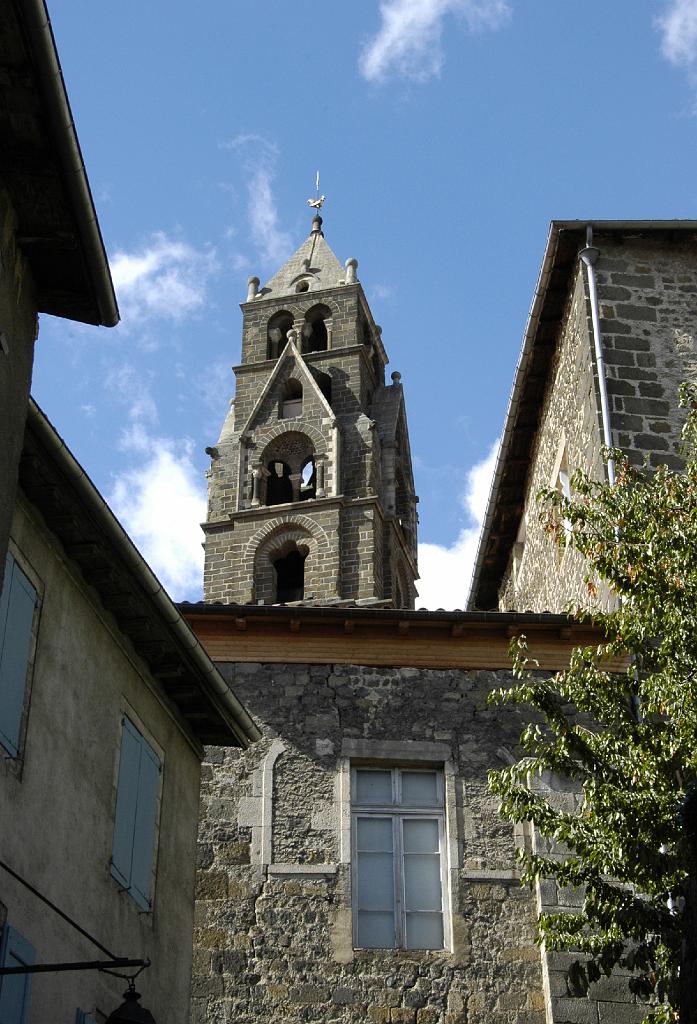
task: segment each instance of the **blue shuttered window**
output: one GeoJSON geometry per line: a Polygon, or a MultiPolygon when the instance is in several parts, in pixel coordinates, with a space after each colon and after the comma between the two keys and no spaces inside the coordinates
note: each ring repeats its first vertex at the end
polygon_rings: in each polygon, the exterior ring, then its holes
{"type": "Polygon", "coordinates": [[[37,592],[12,555],[7,554],[4,583],[0,600],[0,742],[13,757],[17,757],[19,752],[34,616],[37,603],[37,592]]]}
{"type": "MultiPolygon", "coordinates": [[[[28,1014],[31,981],[32,975],[17,974],[0,977],[0,1024],[25,1024],[28,1014]]],[[[36,954],[31,944],[12,927],[5,925],[0,946],[0,964],[5,967],[27,966],[36,963],[36,954]]]]}
{"type": "Polygon", "coordinates": [[[126,889],[141,908],[148,910],[152,907],[151,897],[161,766],[158,756],[128,718],[124,717],[122,723],[122,735],[118,777],[111,869],[114,877],[126,889]]]}
{"type": "Polygon", "coordinates": [[[77,1009],[76,1014],[75,1024],[96,1024],[96,1020],[94,1016],[89,1012],[77,1009]]]}

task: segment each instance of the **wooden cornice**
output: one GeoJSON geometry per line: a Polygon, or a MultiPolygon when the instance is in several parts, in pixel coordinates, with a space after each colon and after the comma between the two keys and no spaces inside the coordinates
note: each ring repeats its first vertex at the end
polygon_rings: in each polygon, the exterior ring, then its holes
{"type": "MultiPolygon", "coordinates": [[[[526,635],[530,651],[542,670],[555,670],[566,666],[573,646],[596,646],[604,639],[599,628],[591,623],[577,623],[565,616],[509,613],[474,613],[400,610],[352,607],[305,607],[185,604],[178,606],[213,662],[349,664],[383,667],[497,670],[511,668],[510,643],[515,636],[526,635]]],[[[619,660],[607,666],[618,671],[624,666],[619,660]]]]}

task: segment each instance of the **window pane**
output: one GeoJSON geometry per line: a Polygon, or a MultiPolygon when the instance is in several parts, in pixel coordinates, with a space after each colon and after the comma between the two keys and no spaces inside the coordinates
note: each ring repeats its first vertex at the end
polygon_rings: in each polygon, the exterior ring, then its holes
{"type": "Polygon", "coordinates": [[[393,857],[391,853],[359,853],[358,858],[357,870],[358,892],[358,907],[363,910],[392,910],[394,905],[393,857]]]}
{"type": "Polygon", "coordinates": [[[392,804],[392,771],[357,770],[356,775],[356,803],[361,804],[392,804]]]}
{"type": "Polygon", "coordinates": [[[407,854],[404,858],[405,890],[406,911],[440,911],[442,907],[441,897],[440,858],[437,854],[407,854]]]}
{"type": "Polygon", "coordinates": [[[393,847],[393,839],[392,818],[358,818],[356,823],[357,827],[357,851],[391,852],[393,847]]]}
{"type": "Polygon", "coordinates": [[[403,824],[403,841],[405,853],[439,853],[439,834],[438,821],[434,819],[404,819],[403,824]]]}
{"type": "Polygon", "coordinates": [[[442,914],[424,913],[422,914],[407,914],[406,921],[406,945],[408,949],[443,949],[443,931],[442,914]]]}
{"type": "MultiPolygon", "coordinates": [[[[356,943],[358,947],[367,948],[394,948],[396,944],[395,936],[394,917],[393,913],[380,913],[360,911],[358,915],[357,939],[356,943]]],[[[423,948],[436,948],[434,947],[419,947],[423,948]]]]}
{"type": "Polygon", "coordinates": [[[435,771],[431,772],[416,772],[402,771],[401,775],[402,785],[402,803],[414,806],[429,806],[438,805],[442,802],[439,797],[437,784],[439,773],[435,771]]]}

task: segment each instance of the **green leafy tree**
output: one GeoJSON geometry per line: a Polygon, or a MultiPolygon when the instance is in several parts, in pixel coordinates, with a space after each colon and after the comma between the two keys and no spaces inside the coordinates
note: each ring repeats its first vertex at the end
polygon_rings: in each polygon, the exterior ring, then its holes
{"type": "Polygon", "coordinates": [[[603,627],[605,640],[599,647],[574,649],[568,669],[548,677],[536,670],[521,638],[514,653],[515,685],[492,695],[493,700],[526,704],[537,712],[521,736],[522,757],[514,766],[490,773],[490,787],[500,798],[502,815],[513,822],[532,821],[538,833],[552,841],[550,853],[519,851],[524,882],[552,877],[559,885],[582,887],[584,904],[575,912],[540,914],[539,934],[549,949],[572,949],[581,953],[571,979],[582,990],[618,965],[633,971],[633,989],[652,998],[651,1021],[697,1022],[697,544],[697,387],[684,384],[679,399],[688,412],[683,434],[685,467],[683,471],[637,469],[615,451],[617,480],[613,488],[576,473],[571,501],[551,490],[541,496],[544,522],[559,544],[570,544],[587,559],[589,598],[594,599],[602,580],[614,596],[614,610],[591,615],[603,627]],[[549,771],[565,777],[575,798],[566,802],[550,798],[534,782],[549,771]],[[607,668],[609,660],[620,658],[626,669],[612,673],[607,668]]]}

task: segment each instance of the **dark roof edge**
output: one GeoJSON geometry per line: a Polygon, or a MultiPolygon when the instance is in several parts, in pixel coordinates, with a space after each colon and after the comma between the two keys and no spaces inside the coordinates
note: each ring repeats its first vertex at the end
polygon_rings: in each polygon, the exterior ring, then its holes
{"type": "Polygon", "coordinates": [[[573,616],[563,613],[538,612],[458,611],[421,609],[417,610],[352,606],[310,606],[198,603],[181,602],[177,606],[184,616],[212,616],[257,619],[285,619],[334,620],[359,619],[390,622],[399,621],[422,622],[426,623],[512,625],[558,628],[576,625],[593,626],[592,620],[581,622],[573,616]]]}
{"type": "Polygon", "coordinates": [[[473,610],[491,528],[498,499],[500,484],[513,433],[516,411],[523,387],[537,327],[544,302],[547,286],[554,262],[559,236],[559,224],[567,224],[579,227],[581,222],[560,222],[552,221],[550,225],[549,233],[541,268],[526,326],[521,351],[515,373],[502,435],[493,476],[484,520],[482,524],[467,601],[467,610],[473,610]]]}
{"type": "Polygon", "coordinates": [[[605,232],[616,231],[625,233],[632,231],[638,233],[646,232],[650,233],[654,232],[683,230],[697,232],[697,220],[685,219],[663,220],[598,220],[587,218],[588,219],[564,220],[553,219],[550,225],[551,229],[584,231],[590,225],[594,231],[605,232]]]}
{"type": "Polygon", "coordinates": [[[64,173],[63,179],[77,222],[102,326],[113,327],[120,321],[119,313],[105,249],[64,82],[63,76],[45,0],[18,0],[18,5],[35,59],[35,68],[48,109],[49,121],[64,173]]]}
{"type": "Polygon", "coordinates": [[[154,613],[165,625],[182,656],[192,662],[202,687],[225,723],[244,748],[261,737],[260,731],[220,674],[184,619],[117,519],[104,499],[35,401],[30,399],[27,423],[72,485],[78,498],[89,511],[91,517],[117,552],[127,570],[146,594],[154,613]]]}

